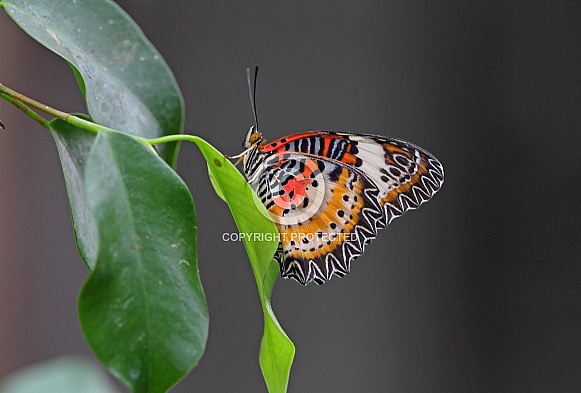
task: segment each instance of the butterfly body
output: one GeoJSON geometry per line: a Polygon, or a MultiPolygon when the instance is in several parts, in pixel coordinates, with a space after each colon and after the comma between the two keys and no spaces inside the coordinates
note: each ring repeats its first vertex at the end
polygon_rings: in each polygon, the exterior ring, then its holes
{"type": "Polygon", "coordinates": [[[326,131],[312,131],[291,135],[270,143],[265,141],[257,130],[251,127],[243,144],[246,150],[243,154],[243,171],[248,181],[264,205],[279,231],[280,243],[275,258],[279,264],[282,277],[292,277],[302,284],[327,282],[333,275],[343,276],[349,273],[351,261],[363,253],[365,246],[375,238],[378,231],[388,225],[395,218],[429,200],[441,187],[444,175],[442,165],[435,157],[420,147],[400,139],[364,134],[341,133],[326,131]]]}

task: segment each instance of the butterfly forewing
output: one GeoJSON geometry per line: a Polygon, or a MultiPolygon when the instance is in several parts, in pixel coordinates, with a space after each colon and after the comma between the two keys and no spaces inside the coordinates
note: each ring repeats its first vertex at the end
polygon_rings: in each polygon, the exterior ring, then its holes
{"type": "MultiPolygon", "coordinates": [[[[293,277],[302,284],[313,282],[321,284],[330,279],[333,274],[343,276],[350,272],[350,262],[363,253],[365,246],[377,236],[377,231],[407,211],[418,207],[432,197],[443,184],[443,167],[431,154],[417,146],[399,139],[387,138],[371,135],[313,131],[289,136],[261,147],[253,157],[263,163],[260,176],[254,176],[251,184],[268,210],[280,233],[280,245],[275,257],[280,265],[282,277],[293,277]]],[[[256,167],[251,162],[244,167],[256,167]]]]}

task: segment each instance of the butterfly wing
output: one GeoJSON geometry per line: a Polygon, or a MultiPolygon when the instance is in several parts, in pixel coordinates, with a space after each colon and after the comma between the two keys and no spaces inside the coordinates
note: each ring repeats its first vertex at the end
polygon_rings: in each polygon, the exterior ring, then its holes
{"type": "Polygon", "coordinates": [[[443,183],[443,167],[435,157],[421,148],[403,140],[362,134],[337,133],[318,131],[288,136],[265,146],[260,150],[264,157],[264,174],[253,185],[279,230],[280,236],[279,249],[275,257],[280,265],[282,277],[293,277],[303,285],[314,281],[321,285],[334,275],[343,276],[349,272],[351,261],[363,253],[365,246],[376,237],[378,230],[386,226],[395,218],[427,201],[436,193],[443,183]]]}

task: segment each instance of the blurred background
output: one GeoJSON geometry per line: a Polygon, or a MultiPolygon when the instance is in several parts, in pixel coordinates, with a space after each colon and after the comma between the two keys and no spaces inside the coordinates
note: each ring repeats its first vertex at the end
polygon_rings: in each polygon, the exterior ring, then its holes
{"type": "MultiPolygon", "coordinates": [[[[391,224],[352,266],[351,274],[321,286],[302,287],[294,281],[278,280],[272,301],[276,316],[297,347],[288,392],[581,392],[581,206],[579,202],[581,183],[581,4],[577,1],[484,2],[478,1],[287,1],[124,1],[117,2],[134,18],[173,69],[186,101],[186,132],[199,135],[227,154],[237,154],[252,119],[244,68],[260,65],[256,104],[262,131],[270,141],[295,132],[318,129],[372,133],[408,139],[434,153],[445,166],[445,185],[432,201],[391,224]]],[[[92,358],[77,321],[76,300],[87,271],[76,250],[57,150],[48,132],[3,101],[0,116],[7,130],[0,132],[0,378],[25,365],[72,353],[92,358]]],[[[199,265],[211,315],[209,343],[199,366],[172,391],[177,392],[267,392],[257,362],[263,319],[252,273],[241,243],[221,241],[223,232],[236,232],[228,210],[211,188],[204,162],[195,147],[182,144],[178,171],[193,192],[199,223],[199,265]]],[[[0,82],[37,100],[68,112],[85,111],[76,80],[66,63],[24,34],[4,13],[0,12],[0,82]]]]}

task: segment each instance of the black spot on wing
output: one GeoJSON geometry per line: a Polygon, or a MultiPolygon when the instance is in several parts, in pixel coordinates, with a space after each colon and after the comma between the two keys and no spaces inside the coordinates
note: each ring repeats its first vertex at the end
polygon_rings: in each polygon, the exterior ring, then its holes
{"type": "Polygon", "coordinates": [[[336,165],[334,169],[328,174],[329,180],[332,182],[337,182],[342,172],[342,167],[337,165],[336,165]]]}

